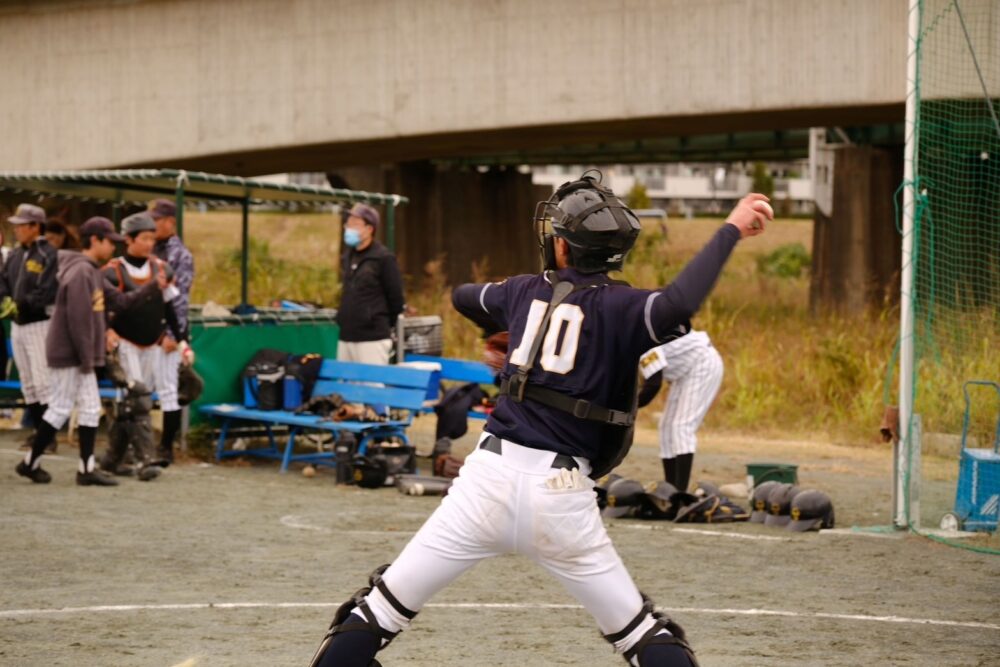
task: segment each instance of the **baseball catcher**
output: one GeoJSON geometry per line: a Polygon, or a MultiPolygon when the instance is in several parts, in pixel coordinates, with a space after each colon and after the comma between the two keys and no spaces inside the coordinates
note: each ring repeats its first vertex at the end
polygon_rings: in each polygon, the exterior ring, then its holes
{"type": "Polygon", "coordinates": [[[467,458],[445,499],[391,565],[377,568],[366,585],[339,608],[313,660],[313,667],[367,667],[378,664],[375,655],[405,629],[432,596],[480,561],[501,554],[520,553],[550,572],[589,611],[606,640],[633,666],[690,667],[697,664],[681,627],[658,611],[636,587],[606,533],[595,499],[594,480],[620,463],[630,444],[637,397],[637,368],[640,356],[695,313],[710,291],[737,241],[761,232],[771,215],[754,205],[768,198],[754,193],[741,200],[723,226],[671,284],[659,290],[635,289],[609,278],[608,273],[621,268],[641,229],[637,218],[614,193],[588,172],[538,204],[535,217],[545,268],[541,274],[515,276],[499,283],[461,285],[452,293],[455,308],[490,334],[509,330],[510,348],[500,373],[501,393],[476,449],[467,458]]]}

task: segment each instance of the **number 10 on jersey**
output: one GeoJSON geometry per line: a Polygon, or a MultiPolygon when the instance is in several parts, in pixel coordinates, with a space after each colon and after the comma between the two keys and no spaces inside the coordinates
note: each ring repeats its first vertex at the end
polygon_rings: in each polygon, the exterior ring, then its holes
{"type": "MultiPolygon", "coordinates": [[[[585,314],[579,306],[573,304],[561,303],[554,310],[541,349],[539,364],[545,371],[560,374],[566,374],[573,370],[582,326],[585,314]]],[[[548,303],[538,300],[533,300],[528,315],[523,336],[519,346],[511,353],[510,364],[517,366],[522,366],[528,363],[528,355],[538,334],[548,303]]]]}

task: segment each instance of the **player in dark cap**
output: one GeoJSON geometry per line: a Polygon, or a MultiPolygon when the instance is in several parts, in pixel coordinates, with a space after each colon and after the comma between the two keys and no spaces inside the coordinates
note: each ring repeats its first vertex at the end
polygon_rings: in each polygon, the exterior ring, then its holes
{"type": "MultiPolygon", "coordinates": [[[[191,290],[195,274],[193,255],[177,234],[176,203],[168,199],[157,199],[150,202],[148,212],[155,224],[155,243],[153,254],[168,264],[173,274],[173,285],[178,293],[170,303],[182,337],[171,342],[166,340],[161,344],[163,372],[172,376],[179,376],[179,366],[191,366],[194,362],[194,354],[188,342],[189,330],[188,316],[191,290]]],[[[181,412],[171,413],[164,409],[164,429],[158,449],[157,457],[160,462],[169,464],[173,459],[173,445],[181,420],[181,412]]]]}
{"type": "MultiPolygon", "coordinates": [[[[169,465],[173,458],[172,445],[181,427],[181,414],[178,396],[178,376],[176,360],[172,356],[178,349],[178,342],[186,342],[186,332],[180,327],[172,304],[179,296],[179,291],[172,283],[164,291],[138,308],[117,315],[112,319],[109,331],[109,345],[118,347],[120,362],[129,381],[140,382],[157,393],[163,415],[163,428],[160,448],[155,462],[163,467],[169,465]]],[[[113,259],[105,269],[105,276],[116,288],[125,293],[136,291],[149,282],[158,280],[162,274],[169,283],[173,281],[173,271],[168,264],[154,255],[156,223],[148,213],[142,212],[127,217],[121,224],[126,241],[125,256],[113,259]]]]}
{"type": "Polygon", "coordinates": [[[791,502],[790,520],[785,529],[798,532],[834,528],[835,519],[832,501],[828,495],[820,490],[802,490],[791,502]]]}
{"type": "Polygon", "coordinates": [[[50,392],[48,367],[45,348],[51,314],[58,287],[57,276],[58,263],[57,250],[50,245],[43,235],[46,218],[44,208],[30,204],[21,204],[8,220],[13,226],[13,232],[17,242],[4,264],[0,290],[3,296],[9,296],[16,307],[11,326],[11,344],[20,379],[26,409],[36,429],[34,439],[48,405],[50,392]]]}
{"type": "Polygon", "coordinates": [[[59,253],[59,284],[46,343],[46,357],[52,380],[52,399],[39,424],[36,438],[24,461],[17,465],[16,473],[37,483],[48,483],[52,477],[39,465],[45,448],[54,441],[57,432],[66,422],[75,406],[79,416],[80,459],[76,482],[83,486],[114,486],[118,482],[96,470],[93,452],[101,408],[95,369],[105,365],[106,310],[118,311],[128,309],[151,299],[166,285],[165,281],[154,282],[127,296],[108,289],[99,268],[114,254],[116,242],[123,240],[107,218],[93,217],[81,227],[83,249],[80,253],[64,250],[59,253]]]}

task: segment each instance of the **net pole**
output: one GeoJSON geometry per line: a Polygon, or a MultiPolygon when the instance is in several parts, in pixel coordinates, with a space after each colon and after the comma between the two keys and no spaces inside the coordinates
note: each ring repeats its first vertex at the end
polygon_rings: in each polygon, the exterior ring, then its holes
{"type": "Polygon", "coordinates": [[[914,278],[915,182],[914,184],[917,133],[916,117],[918,100],[917,95],[917,67],[920,21],[920,0],[909,0],[908,24],[907,85],[905,116],[904,181],[902,223],[902,256],[899,379],[899,421],[900,441],[896,449],[895,458],[893,523],[896,528],[906,529],[909,525],[908,486],[912,472],[910,450],[913,444],[914,328],[913,298],[914,278]]]}

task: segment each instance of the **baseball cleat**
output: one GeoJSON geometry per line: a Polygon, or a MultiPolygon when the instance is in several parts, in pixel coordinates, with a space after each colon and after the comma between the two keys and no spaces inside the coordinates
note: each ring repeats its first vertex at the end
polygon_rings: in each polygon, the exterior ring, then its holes
{"type": "Polygon", "coordinates": [[[118,486],[118,481],[112,477],[108,476],[105,473],[96,470],[86,473],[77,472],[76,481],[77,485],[82,486],[118,486]]]}
{"type": "Polygon", "coordinates": [[[18,475],[31,479],[32,482],[40,484],[46,484],[52,481],[51,475],[40,467],[32,469],[23,461],[16,466],[16,471],[18,475]]]}

